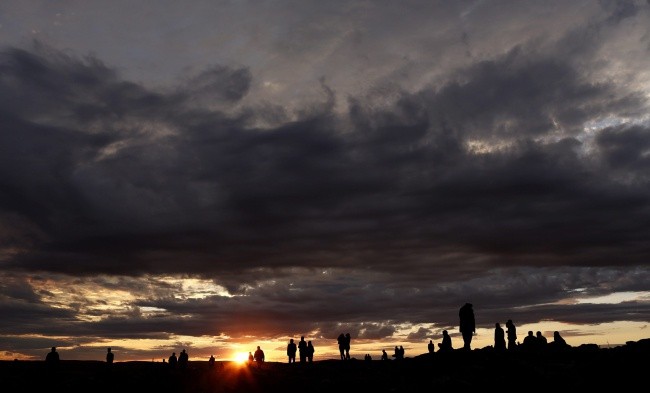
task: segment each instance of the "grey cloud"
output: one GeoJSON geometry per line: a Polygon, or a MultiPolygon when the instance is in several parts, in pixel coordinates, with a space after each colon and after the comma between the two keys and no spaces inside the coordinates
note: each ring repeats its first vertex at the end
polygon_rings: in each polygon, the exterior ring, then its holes
{"type": "MultiPolygon", "coordinates": [[[[566,64],[544,60],[523,62],[516,50],[497,61],[466,70],[467,82],[411,95],[406,92],[393,109],[372,110],[353,100],[350,114],[354,127],[350,132],[334,132],[346,119],[321,115],[265,130],[246,127],[249,115],[193,109],[162,113],[168,103],[182,103],[178,95],[167,96],[138,87],[123,90],[124,82],[102,80],[106,90],[118,95],[104,102],[106,113],[117,113],[126,125],[117,130],[112,126],[89,133],[77,128],[36,125],[15,117],[5,121],[23,134],[5,133],[6,146],[15,146],[5,157],[5,168],[19,168],[22,174],[6,173],[10,188],[4,195],[7,207],[34,221],[50,239],[43,246],[12,259],[24,268],[38,260],[47,263],[43,268],[70,271],[81,265],[86,273],[104,271],[115,273],[127,268],[133,273],[177,271],[173,261],[182,256],[186,261],[182,268],[204,273],[222,266],[248,268],[245,261],[263,260],[268,266],[289,266],[299,260],[320,266],[353,257],[385,269],[396,261],[399,242],[417,246],[410,256],[413,266],[442,258],[442,249],[468,253],[481,252],[492,265],[518,254],[530,263],[567,263],[562,250],[572,250],[573,263],[600,263],[610,257],[602,242],[606,237],[614,254],[616,243],[640,235],[627,223],[596,208],[607,203],[634,214],[643,210],[647,193],[624,187],[579,156],[580,142],[569,137],[554,143],[533,142],[529,137],[550,132],[550,109],[538,104],[555,97],[555,107],[571,107],[574,101],[589,102],[600,117],[603,97],[615,91],[613,86],[590,87],[566,64]],[[478,156],[465,149],[466,138],[479,131],[478,124],[493,132],[493,137],[515,137],[520,140],[508,149],[478,156]],[[503,133],[494,121],[500,117],[513,119],[530,133],[503,133]],[[47,201],[33,200],[41,189],[56,191],[47,201]],[[485,90],[493,92],[493,99],[471,102],[485,90]],[[618,229],[615,236],[597,226],[605,223],[618,229]],[[38,154],[41,145],[48,145],[47,155],[38,154]],[[577,231],[590,221],[592,229],[577,231]],[[511,106],[523,108],[509,114],[511,106]],[[597,243],[600,255],[591,252],[597,243]]],[[[240,80],[240,73],[220,70],[219,78],[240,80]]],[[[56,68],[42,57],[40,62],[46,76],[56,68]]],[[[96,62],[73,67],[92,74],[96,62]]],[[[26,53],[8,51],[8,58],[24,59],[26,53]]],[[[572,123],[585,122],[585,113],[572,123]]],[[[98,124],[110,123],[113,114],[98,124]]],[[[78,100],[68,100],[72,108],[78,100]]]]}
{"type": "Polygon", "coordinates": [[[212,66],[212,67],[189,79],[181,92],[182,95],[187,96],[187,99],[193,101],[203,99],[214,102],[216,100],[237,101],[241,100],[248,91],[250,87],[252,75],[248,69],[233,69],[222,66],[212,66]]]}
{"type": "Polygon", "coordinates": [[[625,0],[600,0],[599,2],[603,9],[605,11],[609,13],[608,21],[612,23],[617,23],[627,18],[635,16],[642,6],[639,2],[635,1],[625,0]]]}
{"type": "MultiPolygon", "coordinates": [[[[247,248],[261,258],[271,245],[292,247],[302,255],[311,247],[309,237],[304,245],[297,232],[319,236],[318,222],[328,225],[326,216],[364,227],[364,214],[377,222],[390,221],[401,214],[418,215],[424,220],[436,219],[447,232],[463,231],[476,246],[485,243],[497,248],[534,248],[534,232],[517,247],[505,236],[506,245],[498,246],[498,240],[462,222],[465,213],[477,217],[476,207],[495,208],[497,199],[505,195],[527,201],[516,213],[528,215],[536,226],[545,225],[536,205],[541,194],[571,206],[593,191],[581,185],[582,174],[588,170],[575,153],[578,141],[541,145],[529,141],[521,144],[519,150],[488,155],[485,159],[468,154],[462,149],[462,121],[456,123],[457,129],[430,127],[432,120],[417,121],[424,109],[404,100],[397,114],[379,113],[368,133],[360,129],[350,136],[327,133],[337,123],[320,117],[265,131],[251,130],[220,115],[196,113],[187,134],[156,138],[157,145],[145,144],[149,136],[131,135],[128,143],[106,159],[85,160],[85,165],[71,174],[75,163],[72,145],[54,141],[49,144],[62,147],[63,166],[49,169],[64,169],[62,173],[53,173],[46,181],[63,177],[68,183],[69,193],[52,183],[41,185],[61,190],[61,206],[67,206],[68,214],[79,214],[78,206],[89,208],[80,219],[96,221],[90,228],[83,228],[83,234],[98,231],[99,237],[85,237],[84,244],[57,242],[63,258],[86,258],[79,251],[110,253],[102,244],[123,244],[114,251],[128,259],[132,246],[156,249],[170,240],[199,239],[195,249],[209,251],[200,237],[211,236],[224,242],[245,241],[255,239],[247,248]],[[443,158],[446,174],[438,175],[423,170],[443,158]],[[259,236],[259,229],[277,226],[277,238],[259,236]],[[451,208],[456,215],[452,222],[437,206],[451,208]],[[367,195],[383,195],[383,200],[374,208],[367,195]],[[192,206],[208,215],[180,214],[192,206]],[[130,223],[127,233],[106,234],[120,229],[121,223],[130,223]],[[391,199],[399,200],[400,214],[391,207],[391,199]],[[483,197],[470,197],[474,190],[483,190],[483,197]],[[77,251],[77,257],[66,254],[68,246],[77,251]],[[344,209],[356,206],[364,206],[350,214],[344,209]],[[421,142],[432,135],[433,146],[421,142]],[[456,203],[467,198],[467,209],[456,203]],[[253,223],[254,229],[244,228],[241,223],[253,223]],[[317,229],[304,232],[304,224],[317,229]],[[230,227],[233,238],[221,228],[230,227]],[[197,198],[206,198],[202,205],[197,198]]],[[[505,230],[511,225],[520,226],[507,215],[507,203],[495,212],[505,230]]],[[[333,237],[346,241],[345,226],[332,233],[324,232],[321,240],[333,237]]],[[[454,102],[452,93],[444,88],[432,101],[454,102]]],[[[93,145],[81,140],[80,146],[92,153],[93,145]]],[[[468,97],[481,88],[466,86],[468,97]]],[[[34,139],[42,135],[59,135],[40,129],[34,139]]],[[[378,242],[375,234],[366,234],[369,243],[378,242]]],[[[41,162],[60,161],[55,154],[41,162]]],[[[49,216],[40,209],[33,217],[49,216]]],[[[416,228],[420,231],[436,233],[435,229],[416,228]]],[[[522,96],[513,100],[526,102],[527,97],[522,96]]],[[[183,125],[180,117],[174,128],[183,125]]],[[[71,226],[68,233],[77,233],[71,226]]],[[[526,118],[527,124],[537,122],[526,118]]],[[[488,80],[498,80],[493,74],[488,80]]],[[[289,261],[291,253],[284,255],[289,261]]]]}
{"type": "Polygon", "coordinates": [[[596,143],[603,157],[604,161],[616,171],[629,178],[627,181],[632,181],[642,183],[647,183],[647,171],[650,164],[650,158],[647,153],[650,148],[650,129],[642,126],[620,126],[607,128],[598,133],[596,139],[596,143]]]}
{"type": "Polygon", "coordinates": [[[432,333],[430,329],[423,328],[419,328],[416,332],[410,333],[407,337],[408,340],[415,341],[421,341],[430,337],[431,337],[432,333]]]}
{"type": "Polygon", "coordinates": [[[70,324],[77,320],[75,311],[69,310],[64,310],[37,303],[38,304],[0,299],[0,310],[4,316],[2,325],[0,325],[0,334],[11,334],[16,335],[22,334],[26,331],[34,333],[50,334],[54,335],[65,334],[69,331],[70,324]]]}

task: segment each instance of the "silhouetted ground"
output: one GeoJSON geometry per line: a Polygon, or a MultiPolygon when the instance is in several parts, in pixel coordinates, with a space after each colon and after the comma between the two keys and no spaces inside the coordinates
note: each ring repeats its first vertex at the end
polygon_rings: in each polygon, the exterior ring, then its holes
{"type": "Polygon", "coordinates": [[[517,352],[496,353],[490,348],[466,352],[459,350],[446,354],[422,355],[400,361],[328,360],[305,364],[294,364],[267,362],[262,365],[242,366],[227,362],[217,362],[211,370],[206,361],[191,361],[188,370],[170,370],[166,363],[140,362],[119,362],[109,366],[103,362],[85,361],[61,361],[58,370],[49,370],[44,361],[0,361],[0,385],[5,392],[172,392],[176,393],[193,392],[289,392],[295,390],[315,393],[345,391],[374,392],[449,392],[498,390],[539,391],[549,389],[573,390],[577,391],[628,388],[638,388],[646,385],[650,371],[650,338],[615,348],[601,349],[594,345],[585,345],[562,352],[527,353],[517,352]]]}

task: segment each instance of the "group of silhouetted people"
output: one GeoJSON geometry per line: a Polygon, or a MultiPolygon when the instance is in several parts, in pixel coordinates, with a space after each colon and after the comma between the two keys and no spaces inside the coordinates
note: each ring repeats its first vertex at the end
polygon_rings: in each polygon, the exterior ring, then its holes
{"type": "MultiPolygon", "coordinates": [[[[554,331],[554,341],[549,344],[547,339],[538,330],[535,335],[531,330],[520,346],[517,341],[517,331],[514,322],[509,318],[505,324],[506,330],[501,327],[500,323],[495,323],[494,336],[494,349],[498,351],[521,349],[522,350],[535,351],[547,348],[556,349],[561,349],[570,347],[562,337],[558,331],[554,331]]],[[[459,328],[463,341],[463,350],[470,350],[472,338],[476,331],[476,325],[472,303],[466,303],[459,309],[459,328]]],[[[439,352],[448,352],[453,350],[450,336],[447,330],[443,330],[442,342],[438,344],[439,352]]],[[[434,346],[431,339],[428,345],[428,351],[430,354],[434,352],[434,346]]]]}
{"type": "MultiPolygon", "coordinates": [[[[509,318],[505,324],[506,330],[501,327],[500,323],[495,323],[494,334],[494,351],[517,350],[532,352],[548,349],[555,350],[561,350],[570,347],[556,330],[553,335],[553,341],[549,343],[540,330],[535,333],[530,330],[520,345],[517,341],[517,330],[513,321],[509,318]]],[[[463,341],[463,350],[471,350],[471,344],[473,336],[476,332],[476,325],[473,307],[472,303],[466,303],[459,309],[459,328],[463,341]]],[[[297,345],[292,337],[289,341],[286,351],[289,363],[295,363],[297,352],[301,363],[312,363],[315,350],[311,341],[306,341],[302,335],[297,345]]],[[[350,360],[350,351],[351,337],[350,333],[341,333],[337,339],[338,346],[341,360],[350,360]]],[[[189,358],[187,351],[183,348],[178,357],[174,351],[168,359],[169,368],[187,369],[189,358]]],[[[438,344],[438,352],[443,353],[453,351],[451,337],[447,330],[442,330],[442,341],[438,344]]],[[[265,353],[258,345],[256,351],[248,353],[248,362],[260,365],[265,361],[265,353]]],[[[60,360],[56,347],[52,347],[45,360],[51,370],[60,360]]],[[[397,360],[404,359],[404,346],[395,346],[393,357],[397,360]]],[[[114,354],[109,346],[106,356],[106,363],[110,365],[114,360],[114,354]]],[[[436,351],[433,340],[429,340],[427,347],[429,355],[436,351]]],[[[386,350],[382,350],[381,360],[389,360],[386,350]]],[[[209,366],[213,368],[215,361],[213,354],[209,360],[209,366]]],[[[370,354],[366,354],[363,359],[371,360],[370,354]]]]}
{"type": "MultiPolygon", "coordinates": [[[[53,346],[46,356],[45,361],[49,370],[53,371],[57,369],[60,362],[60,355],[55,346],[53,346]]],[[[106,364],[110,366],[114,361],[114,354],[110,346],[109,348],[108,346],[106,356],[106,364]]]]}
{"type": "Polygon", "coordinates": [[[506,323],[507,331],[507,348],[503,329],[498,322],[495,325],[494,340],[494,349],[498,351],[509,350],[520,350],[530,352],[535,352],[542,351],[546,349],[562,349],[570,347],[562,337],[558,331],[555,331],[553,335],[554,340],[550,343],[540,330],[533,334],[533,331],[529,331],[521,344],[517,343],[517,337],[516,326],[510,318],[506,323]]]}
{"type": "Polygon", "coordinates": [[[394,354],[391,356],[395,358],[395,360],[403,360],[405,356],[405,349],[402,347],[404,346],[395,346],[394,350],[394,354]]]}
{"type": "Polygon", "coordinates": [[[184,348],[180,353],[177,358],[175,351],[170,355],[168,359],[168,363],[170,368],[177,368],[181,370],[187,369],[189,360],[189,356],[186,350],[184,348]]]}
{"type": "Polygon", "coordinates": [[[299,354],[300,363],[312,363],[315,349],[311,341],[306,341],[303,335],[297,345],[292,337],[289,342],[287,346],[287,354],[289,363],[296,363],[296,352],[300,353],[299,354]]]}

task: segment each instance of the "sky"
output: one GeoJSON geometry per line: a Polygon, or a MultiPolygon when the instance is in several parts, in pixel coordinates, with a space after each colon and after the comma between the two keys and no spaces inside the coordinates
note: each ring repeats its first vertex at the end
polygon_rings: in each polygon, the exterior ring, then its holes
{"type": "Polygon", "coordinates": [[[303,336],[315,344],[315,360],[339,358],[335,340],[340,333],[352,334],[351,355],[357,358],[402,344],[408,357],[425,353],[428,342],[440,343],[443,329],[450,331],[454,348],[460,347],[458,308],[472,302],[478,327],[471,347],[493,346],[494,324],[514,320],[520,342],[529,330],[540,331],[551,341],[556,330],[572,345],[616,346],[650,336],[650,2],[638,1],[356,1],[67,1],[3,0],[0,9],[0,359],[42,360],[54,345],[63,359],[102,360],[110,346],[117,361],[163,359],[186,348],[191,360],[228,360],[261,346],[269,361],[285,361],[287,340],[303,336]]]}

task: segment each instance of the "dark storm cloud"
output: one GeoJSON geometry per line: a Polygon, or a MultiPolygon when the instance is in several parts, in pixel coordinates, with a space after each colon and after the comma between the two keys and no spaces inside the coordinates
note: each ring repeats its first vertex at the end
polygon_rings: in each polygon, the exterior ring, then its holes
{"type": "Polygon", "coordinates": [[[620,175],[632,177],[631,181],[647,183],[647,176],[650,165],[650,131],[648,128],[639,126],[629,127],[623,127],[619,126],[605,129],[597,136],[596,143],[601,152],[606,163],[615,171],[620,171],[620,175]]]}
{"type": "Polygon", "coordinates": [[[83,273],[202,272],[252,268],[256,266],[327,265],[346,266],[349,261],[390,271],[398,260],[417,270],[444,260],[446,254],[481,255],[477,269],[511,263],[537,265],[641,264],[648,248],[639,240],[647,237],[647,183],[644,176],[642,140],[648,131],[640,125],[613,135],[611,130],[597,131],[598,152],[587,154],[598,160],[584,160],[586,144],[571,136],[580,123],[623,110],[641,110],[645,104],[638,93],[604,83],[595,85],[583,80],[569,63],[526,56],[517,50],[462,71],[464,82],[453,81],[438,89],[426,89],[415,94],[403,93],[393,108],[376,109],[355,98],[351,103],[350,122],[332,111],[269,129],[252,128],[252,110],[212,110],[191,105],[192,92],[219,91],[229,101],[245,94],[250,77],[245,70],[211,69],[190,82],[186,92],[154,92],[124,81],[97,60],[78,60],[55,53],[8,49],[3,52],[2,145],[3,210],[26,222],[21,235],[11,232],[12,245],[21,251],[3,259],[7,267],[83,273]],[[508,142],[508,147],[476,155],[466,144],[477,136],[490,143],[508,142]],[[553,119],[559,119],[569,129],[563,137],[541,142],[532,138],[554,133],[553,119]],[[623,166],[636,181],[623,182],[613,169],[623,166]],[[625,149],[638,149],[634,168],[625,149]]]}

